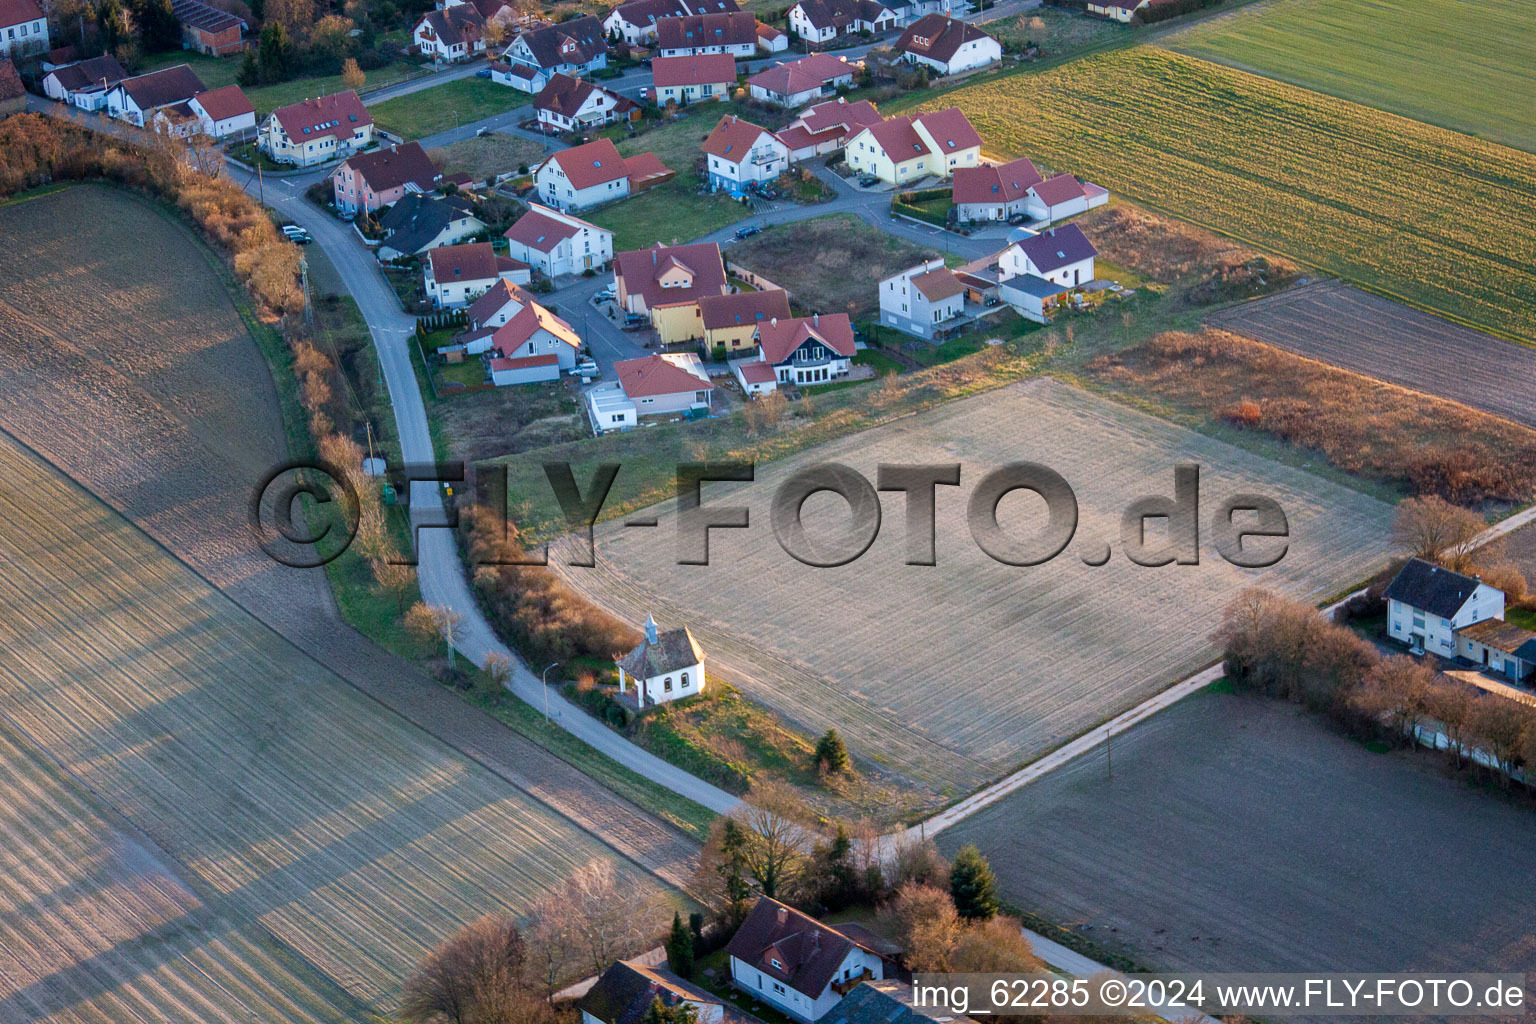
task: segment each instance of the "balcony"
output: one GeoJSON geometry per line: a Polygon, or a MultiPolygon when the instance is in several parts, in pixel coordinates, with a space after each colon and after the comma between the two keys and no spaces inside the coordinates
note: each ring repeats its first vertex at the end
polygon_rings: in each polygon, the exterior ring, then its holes
{"type": "Polygon", "coordinates": [[[875,980],[874,975],[868,968],[864,968],[860,973],[843,981],[835,982],[830,986],[840,997],[845,995],[854,988],[866,980],[875,980]]]}

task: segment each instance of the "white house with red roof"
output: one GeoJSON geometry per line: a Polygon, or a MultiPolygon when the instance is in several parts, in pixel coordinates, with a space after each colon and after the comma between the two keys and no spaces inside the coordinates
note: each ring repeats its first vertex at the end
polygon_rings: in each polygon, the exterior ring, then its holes
{"type": "Polygon", "coordinates": [[[750,360],[735,360],[730,362],[732,373],[745,394],[752,399],[776,391],[778,378],[774,367],[760,359],[755,358],[750,360]]]}
{"type": "Polygon", "coordinates": [[[746,79],[751,98],[786,108],[796,108],[817,99],[833,95],[838,89],[850,87],[858,67],[845,59],[824,53],[815,53],[802,58],[765,69],[746,79]]]}
{"type": "Polygon", "coordinates": [[[772,898],[760,897],[727,945],[731,982],[736,988],[801,1022],[815,1022],[840,1002],[847,993],[866,980],[881,980],[894,975],[894,965],[861,933],[846,925],[846,931],[820,922],[772,898]]]}
{"type": "Polygon", "coordinates": [[[894,185],[910,185],[926,177],[950,178],[958,168],[979,166],[981,138],[958,107],[916,115],[891,117],[863,129],[848,141],[845,154],[851,169],[894,185]]]}
{"type": "Polygon", "coordinates": [[[629,158],[621,157],[611,139],[600,138],[590,142],[553,153],[535,169],[533,176],[537,196],[544,205],[561,210],[581,210],[626,197],[633,192],[642,191],[672,176],[653,153],[645,153],[629,158]]]}
{"type": "MultiPolygon", "coordinates": [[[[207,91],[206,87],[189,65],[181,64],[121,80],[106,92],[106,110],[114,117],[141,127],[151,127],[154,122],[154,115],[162,109],[186,103],[196,96],[207,91]]],[[[178,120],[185,120],[191,117],[190,111],[185,111],[178,120]]]]}
{"type": "Polygon", "coordinates": [[[1128,24],[1132,19],[1136,12],[1150,5],[1151,0],[1088,0],[1086,7],[1088,13],[1097,15],[1128,24]]]}
{"type": "Polygon", "coordinates": [[[494,330],[490,337],[491,368],[493,383],[504,384],[557,379],[561,372],[574,369],[577,355],[582,346],[581,339],[569,323],[539,304],[529,301],[502,325],[494,330]],[[511,360],[513,364],[501,366],[502,379],[497,379],[496,360],[511,360]]]}
{"type": "Polygon", "coordinates": [[[671,101],[682,107],[692,102],[727,100],[737,80],[735,58],[728,54],[719,53],[696,56],[658,57],[652,61],[652,74],[655,85],[656,102],[662,106],[671,101]]]}
{"type": "Polygon", "coordinates": [[[694,15],[664,18],[657,22],[656,56],[671,57],[726,53],[740,59],[755,56],[758,46],[758,20],[751,12],[736,11],[727,13],[694,15]]]}
{"type": "Polygon", "coordinates": [[[965,287],[940,257],[908,268],[881,281],[878,286],[881,323],[920,337],[931,339],[943,333],[946,325],[964,313],[965,287]]]}
{"type": "Polygon", "coordinates": [[[789,150],[775,134],[760,126],[731,114],[723,116],[703,143],[708,179],[712,190],[737,192],[751,184],[772,181],[787,170],[789,165],[789,150]]]}
{"type": "Polygon", "coordinates": [[[354,90],[346,91],[300,102],[273,110],[262,123],[258,135],[258,147],[276,162],[312,166],[359,152],[375,141],[375,128],[373,118],[354,90]]]}
{"type": "Polygon", "coordinates": [[[658,354],[616,362],[615,367],[618,383],[624,394],[635,406],[639,416],[687,413],[697,409],[708,410],[714,388],[698,356],[693,353],[658,354]]]}
{"type": "Polygon", "coordinates": [[[501,279],[518,284],[528,284],[530,271],[527,265],[513,259],[496,255],[489,241],[437,247],[429,250],[422,263],[425,291],[436,308],[456,308],[468,305],[487,292],[501,279]]]}
{"type": "Polygon", "coordinates": [[[0,0],[0,55],[19,58],[50,49],[47,15],[37,0],[0,0]]]}
{"type": "Polygon", "coordinates": [[[639,114],[639,107],[634,101],[584,80],[556,73],[536,97],[533,104],[539,126],[544,130],[558,132],[573,131],[630,119],[639,114]]]}
{"type": "Polygon", "coordinates": [[[1106,204],[1109,198],[1107,190],[1095,184],[1080,181],[1071,174],[1060,174],[1032,185],[1026,190],[1025,209],[1031,219],[1049,224],[1106,204]]]}
{"type": "Polygon", "coordinates": [[[1045,180],[1029,158],[1020,158],[1005,164],[956,169],[953,175],[952,196],[957,219],[966,222],[1004,220],[1020,215],[1028,216],[1029,188],[1045,180]]]}
{"type": "Polygon", "coordinates": [[[334,201],[339,209],[349,212],[374,212],[397,202],[409,192],[428,193],[436,189],[443,175],[427,156],[419,142],[413,142],[353,155],[338,166],[331,176],[334,201]]]}
{"type": "Polygon", "coordinates": [[[550,278],[605,267],[612,259],[613,232],[553,208],[530,202],[527,212],[503,234],[509,244],[509,256],[524,262],[550,278]]]}
{"type": "Polygon", "coordinates": [[[942,75],[953,75],[983,67],[1001,60],[1002,50],[998,40],[976,26],[945,14],[934,13],[923,16],[909,25],[893,47],[906,62],[930,68],[942,75]]]}
{"type": "Polygon", "coordinates": [[[200,132],[213,138],[223,138],[241,134],[256,127],[256,113],[253,105],[238,85],[229,85],[195,95],[187,104],[197,118],[200,132]]]}
{"type": "MultiPolygon", "coordinates": [[[[772,368],[777,383],[801,385],[825,383],[847,375],[855,352],[855,344],[851,322],[847,314],[818,314],[799,318],[775,318],[757,325],[757,335],[760,352],[758,360],[772,368]]],[[[745,361],[743,371],[750,370],[750,361],[745,361]]]]}
{"type": "Polygon", "coordinates": [[[843,148],[849,137],[866,127],[880,122],[882,118],[874,104],[867,100],[850,103],[842,96],[835,99],[807,107],[798,117],[776,133],[788,150],[791,162],[798,162],[815,156],[828,154],[843,148]]]}

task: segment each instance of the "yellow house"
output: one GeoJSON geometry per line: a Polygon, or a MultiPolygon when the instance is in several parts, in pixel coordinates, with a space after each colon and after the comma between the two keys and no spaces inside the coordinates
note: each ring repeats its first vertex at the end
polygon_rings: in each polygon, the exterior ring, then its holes
{"type": "Polygon", "coordinates": [[[724,102],[737,81],[734,56],[727,53],[655,58],[652,63],[652,73],[656,91],[655,102],[663,106],[670,101],[675,101],[680,107],[695,102],[715,100],[724,102]]]}
{"type": "Polygon", "coordinates": [[[980,137],[959,109],[954,107],[913,117],[901,116],[888,118],[865,128],[850,139],[846,148],[846,159],[851,169],[895,185],[907,185],[929,176],[951,178],[955,169],[980,166],[980,137]]]}
{"type": "Polygon", "coordinates": [[[649,249],[620,253],[614,259],[615,290],[618,303],[630,315],[649,317],[663,344],[699,340],[704,337],[703,319],[699,306],[700,298],[725,295],[728,287],[718,245],[713,242],[668,247],[658,244],[649,249]]]}
{"type": "Polygon", "coordinates": [[[701,317],[703,332],[703,345],[706,355],[722,350],[726,357],[733,358],[756,348],[758,324],[780,318],[787,319],[791,316],[787,292],[775,290],[745,291],[734,294],[702,297],[697,302],[701,317]]]}

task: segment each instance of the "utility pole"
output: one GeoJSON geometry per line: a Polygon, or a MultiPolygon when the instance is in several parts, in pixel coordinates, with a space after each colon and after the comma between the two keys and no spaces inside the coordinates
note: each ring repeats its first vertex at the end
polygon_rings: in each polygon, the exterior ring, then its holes
{"type": "Polygon", "coordinates": [[[1106,732],[1106,753],[1108,773],[1108,778],[1112,781],[1112,730],[1106,732]]]}

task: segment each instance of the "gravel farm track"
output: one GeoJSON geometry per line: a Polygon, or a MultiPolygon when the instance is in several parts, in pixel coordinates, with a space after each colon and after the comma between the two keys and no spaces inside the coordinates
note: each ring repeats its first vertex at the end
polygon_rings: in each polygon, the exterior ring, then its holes
{"type": "MultiPolygon", "coordinates": [[[[506,906],[516,910],[549,879],[513,880],[526,868],[568,870],[580,858],[618,855],[626,873],[647,872],[672,886],[688,883],[695,846],[677,832],[470,706],[444,693],[411,664],[381,650],[338,620],[323,573],[280,568],[256,549],[244,515],[254,481],[288,455],[271,377],[202,244],[150,204],[121,190],[83,185],[0,207],[0,426],[116,510],[196,572],[199,580],[157,548],[144,575],[185,573],[187,588],[212,583],[252,615],[237,631],[242,642],[285,646],[255,620],[270,626],[336,674],[287,651],[304,669],[289,673],[357,717],[339,720],[344,731],[391,730],[424,750],[400,751],[400,767],[442,762],[448,775],[475,780],[481,804],[504,817],[463,848],[510,875],[462,897],[442,898],[443,912],[414,907],[393,923],[374,919],[349,936],[315,929],[315,944],[337,948],[410,926],[411,940],[316,984],[330,993],[308,1001],[332,1012],[293,1012],[287,1020],[333,1019],[387,1006],[412,959],[455,918],[506,906]],[[448,740],[454,751],[429,741],[407,722],[448,740]]],[[[91,1019],[93,1003],[68,1016],[69,977],[24,984],[8,968],[0,969],[0,1020],[17,999],[40,999],[68,1019],[91,1019]]],[[[160,722],[171,744],[177,729],[152,709],[193,711],[196,699],[219,699],[212,683],[186,691],[156,695],[119,725],[160,722]]],[[[263,733],[257,708],[250,711],[251,734],[230,736],[220,757],[235,757],[240,741],[259,744],[246,755],[257,766],[269,756],[259,745],[292,741],[284,708],[264,708],[274,716],[263,733]]],[[[89,803],[76,784],[86,767],[35,736],[14,741],[37,764],[60,758],[77,777],[42,780],[38,786],[89,803]]],[[[205,860],[190,829],[155,836],[173,873],[201,870],[205,860]]],[[[41,891],[0,902],[0,928],[22,926],[55,904],[41,891]]],[[[383,808],[387,795],[431,803],[426,775],[390,790],[383,767],[373,773],[384,790],[358,795],[359,804],[383,808]]],[[[140,917],[141,934],[127,924],[113,931],[114,941],[190,941],[176,927],[140,917]]],[[[354,758],[350,763],[297,769],[306,782],[283,784],[292,791],[336,778],[344,785],[365,768],[354,758]]],[[[111,825],[97,831],[100,850],[123,845],[111,830],[156,832],[131,814],[127,823],[102,810],[111,825]]],[[[299,901],[310,878],[291,868],[261,882],[273,895],[284,881],[299,901]]],[[[222,813],[234,820],[259,799],[233,786],[222,813]]],[[[293,828],[355,809],[340,805],[293,816],[293,828]]],[[[6,699],[14,695],[17,665],[9,652],[0,661],[6,699]]],[[[111,858],[102,858],[86,883],[113,884],[111,858]]],[[[132,983],[134,970],[110,959],[118,953],[109,942],[100,955],[132,983]]],[[[103,616],[135,615],[127,600],[103,605],[103,616]]],[[[182,1019],[224,1019],[226,1014],[189,1010],[182,1019]]],[[[204,773],[193,761],[180,764],[192,778],[204,773]]],[[[250,917],[233,926],[263,932],[250,917]]],[[[39,593],[67,588],[42,583],[39,593]]],[[[365,834],[349,837],[366,849],[365,834]]]]}
{"type": "MultiPolygon", "coordinates": [[[[1298,469],[1287,467],[1044,377],[955,402],[758,467],[753,484],[709,484],[708,503],[749,505],[751,529],[713,531],[709,567],[676,565],[674,511],[663,503],[659,529],[631,530],[619,519],[597,527],[598,568],[560,570],[575,586],[625,619],[687,622],[714,660],[712,670],[815,735],[835,725],[865,766],[877,765],[907,782],[914,807],[890,809],[893,815],[963,796],[1215,660],[1210,636],[1225,602],[1242,585],[1262,585],[1315,602],[1376,571],[1386,560],[1391,506],[1298,469]],[[840,461],[874,481],[877,463],[963,462],[961,487],[937,489],[938,566],[903,566],[903,498],[888,494],[879,536],[859,560],[837,568],[811,569],[792,560],[771,536],[768,503],[779,483],[803,465],[840,461]],[[1278,500],[1290,518],[1291,550],[1270,570],[1240,570],[1219,558],[1207,539],[1199,565],[1145,568],[1131,564],[1120,547],[1119,522],[1124,507],[1142,495],[1170,494],[1176,462],[1200,464],[1202,530],[1223,497],[1257,490],[1278,500]],[[1024,458],[1062,472],[1076,493],[1081,519],[1071,547],[1046,565],[1018,569],[993,561],[971,541],[965,512],[970,489],[992,468],[1024,458]],[[1083,564],[1113,538],[1113,559],[1101,568],[1083,564]]],[[[846,520],[846,503],[823,493],[806,502],[807,532],[815,538],[835,534],[846,520]]],[[[1000,506],[1000,520],[1022,537],[1036,529],[1039,499],[1013,495],[1000,506]]]]}
{"type": "Polygon", "coordinates": [[[1302,355],[1395,384],[1452,400],[1536,429],[1536,350],[1488,335],[1336,281],[1319,281],[1263,298],[1225,308],[1205,318],[1208,323],[1302,355]]]}
{"type": "Polygon", "coordinates": [[[1298,707],[1277,700],[1207,692],[1188,699],[1115,738],[1108,760],[1102,748],[952,827],[938,838],[945,853],[974,842],[992,860],[1008,902],[1076,930],[1152,971],[1536,971],[1536,944],[1529,927],[1536,910],[1536,848],[1530,843],[1531,809],[1447,775],[1434,754],[1374,753],[1298,707]]]}

